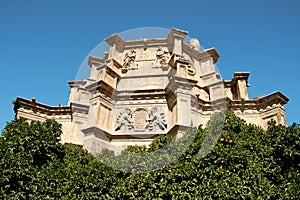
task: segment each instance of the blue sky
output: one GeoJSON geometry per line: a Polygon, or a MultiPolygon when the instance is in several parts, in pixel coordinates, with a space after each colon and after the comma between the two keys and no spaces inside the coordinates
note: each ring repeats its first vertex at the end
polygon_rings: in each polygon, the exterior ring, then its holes
{"type": "Polygon", "coordinates": [[[299,59],[300,33],[300,1],[294,0],[281,1],[275,0],[270,1],[246,0],[234,1],[230,0],[200,1],[160,1],[156,0],[146,1],[137,0],[125,1],[95,1],[91,0],[81,1],[75,0],[69,1],[47,0],[40,1],[2,0],[0,6],[0,58],[2,91],[0,97],[0,129],[4,127],[6,123],[14,118],[12,100],[19,96],[30,99],[34,97],[40,102],[51,105],[67,104],[69,92],[68,80],[74,80],[81,64],[90,51],[107,37],[114,33],[119,33],[133,28],[148,27],[177,28],[189,31],[189,36],[199,38],[202,45],[207,48],[215,47],[221,56],[217,64],[218,69],[225,80],[230,79],[235,71],[251,71],[249,80],[250,84],[249,93],[250,97],[263,96],[279,90],[289,98],[290,102],[286,106],[288,124],[295,122],[300,123],[299,107],[300,97],[299,91],[300,81],[300,63],[299,59]]]}

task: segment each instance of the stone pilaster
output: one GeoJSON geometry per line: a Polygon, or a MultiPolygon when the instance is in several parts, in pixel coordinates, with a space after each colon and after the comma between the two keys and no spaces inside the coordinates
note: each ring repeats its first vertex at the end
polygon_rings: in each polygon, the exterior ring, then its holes
{"type": "Polygon", "coordinates": [[[119,53],[123,52],[124,47],[125,43],[125,41],[117,34],[113,34],[113,35],[105,39],[105,41],[110,47],[108,58],[110,58],[108,59],[116,57],[120,54],[119,53]]]}
{"type": "Polygon", "coordinates": [[[168,39],[169,49],[174,53],[180,55],[182,55],[182,51],[184,38],[185,38],[188,33],[188,32],[181,30],[173,28],[172,28],[168,36],[167,41],[168,39]]]}
{"type": "Polygon", "coordinates": [[[197,82],[193,80],[189,80],[181,77],[175,76],[173,76],[170,81],[168,88],[171,92],[172,91],[175,96],[177,101],[176,100],[177,107],[176,105],[177,111],[177,125],[184,126],[188,127],[191,126],[192,121],[190,113],[191,111],[191,101],[192,95],[191,91],[192,85],[196,83],[197,82]]]}
{"type": "Polygon", "coordinates": [[[234,75],[233,79],[235,83],[236,90],[238,99],[241,100],[249,100],[247,88],[248,84],[248,78],[250,73],[248,72],[235,72],[234,75]]]}

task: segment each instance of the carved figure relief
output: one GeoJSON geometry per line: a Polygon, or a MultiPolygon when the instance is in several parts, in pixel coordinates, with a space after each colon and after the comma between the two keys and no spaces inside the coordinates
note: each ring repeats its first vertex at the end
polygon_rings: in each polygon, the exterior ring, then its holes
{"type": "Polygon", "coordinates": [[[168,63],[169,58],[169,54],[166,50],[165,52],[162,47],[158,47],[156,55],[156,62],[157,62],[163,65],[167,65],[168,63]]]}
{"type": "Polygon", "coordinates": [[[122,131],[133,131],[135,128],[134,123],[132,119],[132,113],[130,109],[126,108],[126,110],[122,112],[120,112],[116,120],[116,126],[115,131],[121,130],[122,131]]]}
{"type": "Polygon", "coordinates": [[[136,51],[134,50],[130,50],[132,51],[127,52],[125,55],[124,61],[122,67],[122,72],[125,73],[127,72],[130,67],[133,67],[136,56],[136,51]]]}
{"type": "Polygon", "coordinates": [[[146,126],[146,130],[149,131],[155,131],[159,129],[161,130],[165,130],[167,128],[167,124],[165,118],[165,116],[163,112],[159,112],[157,107],[156,106],[152,108],[149,113],[149,117],[147,121],[149,123],[146,126]]]}
{"type": "Polygon", "coordinates": [[[123,112],[120,112],[116,120],[116,126],[115,131],[127,132],[131,132],[148,131],[152,132],[161,130],[165,130],[167,127],[167,123],[165,117],[165,115],[162,111],[161,113],[155,105],[150,111],[148,111],[144,108],[140,108],[136,109],[133,113],[130,109],[126,108],[123,112]]]}

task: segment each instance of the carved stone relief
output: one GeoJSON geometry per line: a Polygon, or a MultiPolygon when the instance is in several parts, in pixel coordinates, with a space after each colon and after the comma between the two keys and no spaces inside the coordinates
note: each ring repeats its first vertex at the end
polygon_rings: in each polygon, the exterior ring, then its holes
{"type": "Polygon", "coordinates": [[[168,52],[163,50],[163,48],[162,47],[158,47],[156,54],[156,62],[161,64],[162,66],[163,64],[163,69],[167,69],[168,68],[168,64],[169,58],[170,57],[168,52]]]}
{"type": "Polygon", "coordinates": [[[149,115],[149,117],[147,121],[148,122],[146,126],[146,130],[149,131],[156,131],[160,129],[161,130],[165,130],[167,127],[167,123],[165,119],[165,114],[163,112],[159,112],[157,107],[155,106],[150,110],[149,115]]]}
{"type": "Polygon", "coordinates": [[[133,112],[128,108],[127,107],[124,111],[120,112],[116,120],[116,126],[115,131],[126,132],[135,132],[144,131],[153,132],[161,130],[165,130],[167,127],[167,123],[165,117],[165,113],[160,111],[159,111],[158,107],[154,106],[148,111],[144,108],[138,108],[133,111],[133,112]]]}
{"type": "Polygon", "coordinates": [[[124,131],[133,131],[135,129],[133,120],[132,119],[132,113],[130,109],[126,108],[126,110],[122,112],[120,112],[116,120],[116,126],[115,131],[119,131],[117,130],[124,131]]]}
{"type": "Polygon", "coordinates": [[[181,64],[181,67],[185,67],[186,71],[189,75],[195,75],[195,69],[193,65],[189,62],[185,64],[181,64]]]}
{"type": "Polygon", "coordinates": [[[177,66],[179,66],[183,68],[185,68],[186,71],[188,75],[194,76],[196,74],[196,70],[192,62],[184,57],[185,56],[175,54],[175,56],[173,53],[173,60],[172,64],[173,62],[172,67],[177,68],[177,66]]]}
{"type": "Polygon", "coordinates": [[[122,67],[122,73],[126,73],[130,67],[133,67],[134,65],[135,60],[136,56],[136,51],[134,50],[132,50],[128,52],[125,55],[125,56],[122,67]]]}

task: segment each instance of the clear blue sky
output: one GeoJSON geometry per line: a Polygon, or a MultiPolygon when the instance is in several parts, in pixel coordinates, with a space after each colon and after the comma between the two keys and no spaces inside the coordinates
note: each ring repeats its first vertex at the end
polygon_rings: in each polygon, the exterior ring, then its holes
{"type": "Polygon", "coordinates": [[[250,71],[250,97],[261,96],[277,91],[281,92],[291,100],[286,107],[288,124],[295,122],[300,123],[299,107],[300,97],[299,89],[300,83],[300,63],[299,59],[300,35],[300,1],[294,0],[281,1],[275,0],[266,1],[252,0],[233,1],[229,0],[201,1],[160,1],[156,0],[146,1],[139,0],[123,1],[94,1],[90,0],[82,1],[45,0],[41,1],[22,0],[2,0],[0,6],[0,58],[2,91],[0,97],[0,129],[4,127],[6,123],[14,118],[12,100],[19,96],[30,99],[34,97],[40,102],[51,105],[67,104],[69,92],[68,80],[75,80],[77,72],[82,62],[92,49],[110,35],[139,27],[158,27],[169,28],[174,27],[189,31],[189,36],[199,38],[202,45],[207,48],[215,47],[221,56],[217,64],[219,70],[224,79],[231,79],[234,71],[250,71]]]}

